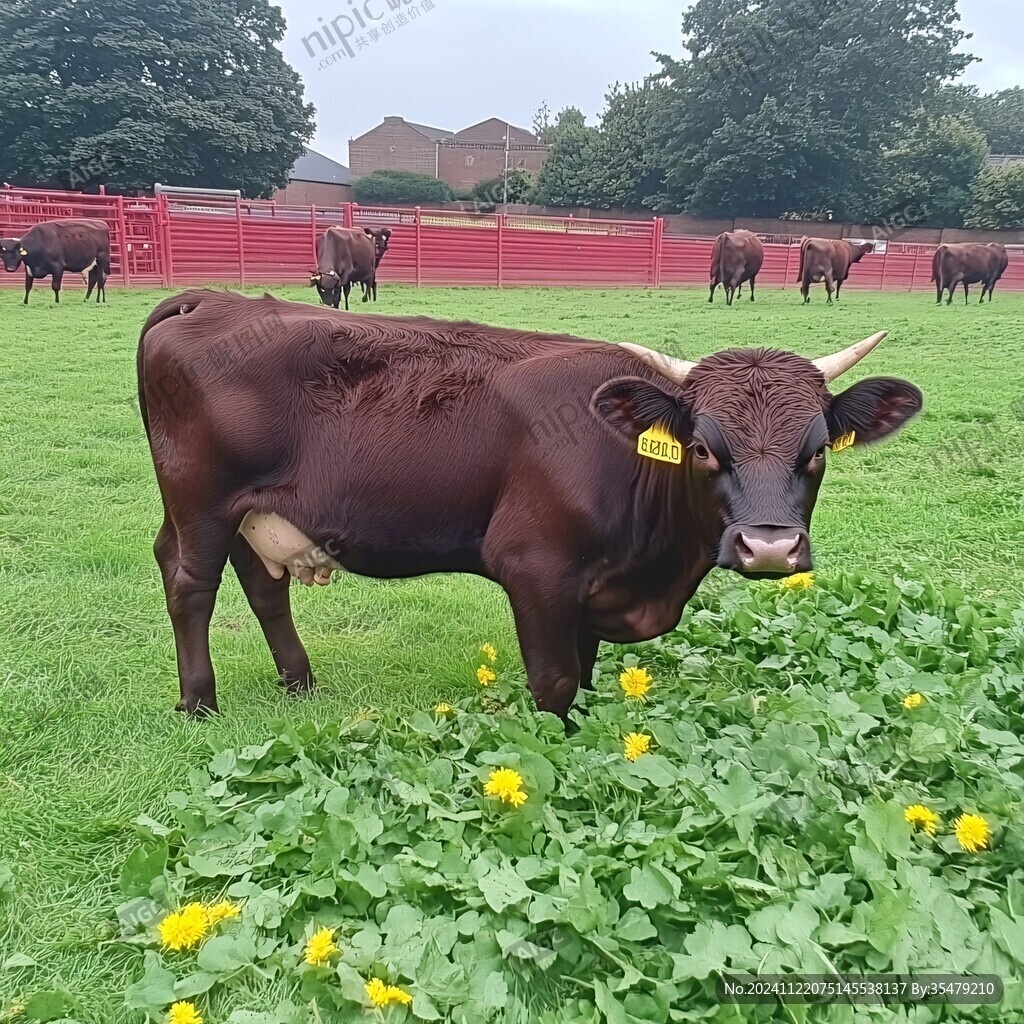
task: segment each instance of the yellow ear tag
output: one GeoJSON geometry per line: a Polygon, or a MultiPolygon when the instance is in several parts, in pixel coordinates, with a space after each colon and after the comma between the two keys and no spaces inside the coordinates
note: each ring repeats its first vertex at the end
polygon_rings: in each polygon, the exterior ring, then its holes
{"type": "Polygon", "coordinates": [[[23,256],[28,255],[28,251],[23,248],[22,248],[20,249],[19,250],[19,254],[23,256]]]}
{"type": "Polygon", "coordinates": [[[856,437],[855,430],[842,435],[832,443],[831,448],[833,452],[839,452],[853,445],[856,437]]]}
{"type": "Polygon", "coordinates": [[[637,451],[640,455],[654,460],[676,464],[681,464],[682,458],[682,445],[670,434],[668,430],[659,424],[654,424],[640,435],[637,444],[637,451]]]}

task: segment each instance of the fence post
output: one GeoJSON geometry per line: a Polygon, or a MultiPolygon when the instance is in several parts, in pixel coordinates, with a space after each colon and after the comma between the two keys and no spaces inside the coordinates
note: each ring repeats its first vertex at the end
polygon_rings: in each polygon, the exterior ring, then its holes
{"type": "Polygon", "coordinates": [[[497,284],[499,288],[503,287],[503,241],[505,218],[505,214],[497,214],[497,284]]]}
{"type": "Polygon", "coordinates": [[[879,290],[881,291],[885,289],[886,277],[886,271],[888,250],[890,242],[886,239],[886,245],[885,250],[883,253],[883,260],[880,285],[879,290]]]}
{"type": "Polygon", "coordinates": [[[171,232],[169,206],[166,194],[157,197],[158,205],[158,222],[163,251],[163,257],[162,261],[164,285],[168,287],[174,287],[172,252],[172,237],[171,232]]]}
{"type": "Polygon", "coordinates": [[[345,203],[343,206],[343,227],[350,228],[354,226],[354,222],[353,203],[345,203]]]}
{"type": "Polygon", "coordinates": [[[128,265],[127,236],[127,230],[124,206],[124,196],[118,196],[116,204],[118,223],[118,231],[120,238],[121,268],[123,286],[127,288],[131,285],[128,265]]]}
{"type": "Polygon", "coordinates": [[[244,264],[245,257],[244,252],[244,244],[241,214],[241,203],[240,198],[235,196],[236,233],[238,254],[239,276],[239,284],[244,287],[246,283],[244,264]]]}
{"type": "Polygon", "coordinates": [[[663,237],[664,219],[657,216],[654,220],[654,229],[652,233],[652,239],[653,253],[651,274],[652,278],[651,285],[656,289],[661,287],[661,282],[663,247],[663,237]]]}
{"type": "Polygon", "coordinates": [[[317,249],[316,245],[317,239],[316,216],[316,207],[314,203],[310,207],[311,248],[314,271],[319,270],[317,255],[317,249]]]}
{"type": "Polygon", "coordinates": [[[792,241],[787,247],[787,254],[783,285],[783,291],[787,288],[789,282],[790,276],[791,259],[793,248],[792,241]]]}
{"type": "Polygon", "coordinates": [[[421,208],[417,205],[414,210],[415,218],[415,269],[416,285],[418,289],[421,285],[421,208]]]}

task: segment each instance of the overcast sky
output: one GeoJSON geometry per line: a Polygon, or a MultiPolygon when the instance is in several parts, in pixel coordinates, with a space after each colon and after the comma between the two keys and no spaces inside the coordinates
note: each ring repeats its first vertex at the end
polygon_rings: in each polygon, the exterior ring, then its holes
{"type": "MultiPolygon", "coordinates": [[[[604,94],[613,81],[637,81],[658,67],[650,51],[681,54],[681,13],[685,0],[432,0],[433,10],[423,10],[424,0],[414,0],[420,16],[375,39],[353,21],[348,43],[354,54],[338,57],[330,67],[319,66],[340,48],[332,45],[324,55],[311,34],[368,3],[370,12],[393,20],[398,0],[279,0],[289,25],[283,49],[304,80],[307,98],[316,105],[318,130],[312,147],[347,164],[347,142],[391,114],[454,131],[494,115],[529,129],[534,111],[545,101],[553,112],[567,106],[581,107],[592,124],[603,107],[604,94]]],[[[982,58],[965,77],[988,91],[1024,83],[1019,43],[1024,33],[1024,0],[959,0],[964,28],[975,35],[964,48],[982,58]]]]}

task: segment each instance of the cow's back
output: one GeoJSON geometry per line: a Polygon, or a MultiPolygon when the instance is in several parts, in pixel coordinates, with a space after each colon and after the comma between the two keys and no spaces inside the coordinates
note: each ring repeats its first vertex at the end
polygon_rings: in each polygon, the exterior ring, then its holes
{"type": "Polygon", "coordinates": [[[600,385],[616,375],[655,376],[640,360],[617,347],[563,336],[531,334],[467,323],[444,323],[423,318],[353,317],[301,304],[198,291],[168,299],[151,314],[140,342],[140,392],[162,490],[216,488],[221,498],[249,508],[264,503],[317,539],[329,525],[310,521],[311,509],[333,508],[366,551],[393,545],[404,535],[423,539],[425,522],[434,549],[451,553],[485,528],[498,497],[514,478],[557,501],[602,500],[593,460],[620,459],[625,473],[631,460],[629,449],[589,412],[590,398],[600,385]]]}

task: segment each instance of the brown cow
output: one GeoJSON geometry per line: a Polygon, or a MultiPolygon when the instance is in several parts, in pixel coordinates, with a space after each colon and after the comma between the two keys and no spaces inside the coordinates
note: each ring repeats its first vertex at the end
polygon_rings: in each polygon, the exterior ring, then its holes
{"type": "Polygon", "coordinates": [[[329,227],[317,242],[317,269],[311,272],[310,285],[317,288],[322,304],[339,308],[342,293],[345,300],[345,310],[349,309],[349,296],[352,284],[364,284],[363,302],[376,299],[376,270],[387,249],[391,232],[389,228],[382,229],[329,227]]]}
{"type": "Polygon", "coordinates": [[[754,233],[743,229],[720,234],[715,240],[711,262],[709,303],[713,302],[715,290],[720,283],[725,291],[727,305],[731,305],[736,291],[741,290],[743,281],[750,281],[750,299],[754,302],[754,288],[756,276],[762,266],[764,255],[763,244],[754,233]]]}
{"type": "Polygon", "coordinates": [[[98,301],[105,300],[105,283],[110,273],[110,246],[108,225],[104,221],[88,219],[67,219],[36,224],[19,238],[0,239],[0,256],[7,272],[14,272],[22,262],[26,272],[24,305],[28,303],[28,299],[34,280],[50,275],[55,302],[59,303],[63,275],[66,270],[82,273],[83,279],[88,286],[85,301],[89,299],[95,287],[98,301]]]}
{"type": "Polygon", "coordinates": [[[833,303],[833,283],[835,286],[835,296],[838,300],[842,284],[849,276],[851,265],[860,261],[865,255],[874,251],[873,243],[854,244],[844,239],[824,239],[804,237],[801,242],[800,257],[800,267],[797,281],[801,284],[801,292],[805,304],[810,302],[809,285],[824,280],[828,296],[828,305],[833,303]]]}
{"type": "Polygon", "coordinates": [[[472,324],[376,316],[345,318],[303,304],[196,289],[161,302],[143,327],[137,358],[140,403],[165,512],[155,546],[176,641],[182,710],[199,714],[218,708],[208,629],[224,565],[230,559],[267,639],[283,684],[295,692],[313,687],[310,661],[291,621],[289,575],[323,584],[340,568],[369,577],[402,578],[438,572],[468,572],[498,582],[509,595],[531,691],[539,708],[566,717],[580,684],[589,686],[600,640],[632,644],[672,630],[700,581],[716,564],[754,578],[782,576],[811,568],[809,525],[830,444],[845,435],[860,444],[878,441],[898,429],[921,409],[921,393],[907,381],[869,378],[834,396],[825,386],[879,344],[882,333],[816,362],[784,351],[731,350],[689,364],[642,348],[472,324]],[[273,322],[257,355],[228,341],[264,322],[273,322]]]}
{"type": "Polygon", "coordinates": [[[941,303],[944,290],[950,290],[947,304],[952,304],[954,292],[959,284],[963,284],[966,305],[968,301],[968,288],[970,284],[983,283],[980,302],[984,301],[987,290],[990,302],[994,287],[1008,266],[1008,256],[1005,246],[999,243],[962,243],[958,244],[942,244],[936,249],[932,264],[932,281],[936,282],[937,304],[941,303]]]}

